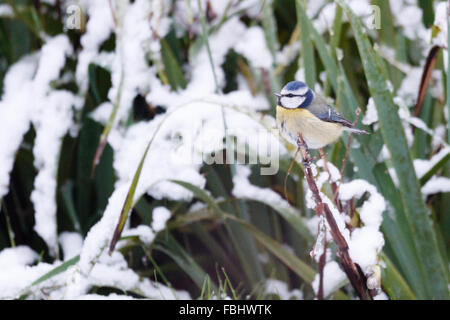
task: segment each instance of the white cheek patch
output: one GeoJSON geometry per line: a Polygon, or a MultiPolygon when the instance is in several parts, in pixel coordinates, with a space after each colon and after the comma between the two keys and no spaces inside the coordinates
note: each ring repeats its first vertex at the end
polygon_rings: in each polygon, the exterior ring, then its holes
{"type": "Polygon", "coordinates": [[[280,102],[283,107],[290,109],[294,109],[299,107],[304,101],[306,97],[300,97],[294,96],[296,97],[281,97],[280,102]]]}

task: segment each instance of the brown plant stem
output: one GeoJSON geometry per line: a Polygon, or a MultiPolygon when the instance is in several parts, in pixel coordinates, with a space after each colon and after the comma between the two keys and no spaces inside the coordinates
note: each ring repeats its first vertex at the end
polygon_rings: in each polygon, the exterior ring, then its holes
{"type": "MultiPolygon", "coordinates": [[[[430,80],[432,76],[432,72],[434,68],[437,61],[438,55],[442,47],[436,45],[431,48],[427,57],[426,62],[424,66],[421,78],[420,87],[418,93],[416,105],[414,111],[414,115],[416,118],[420,114],[430,80]]],[[[412,129],[414,132],[415,127],[412,125],[412,129]]]]}
{"type": "Polygon", "coordinates": [[[109,5],[115,28],[117,28],[117,20],[115,12],[114,6],[112,2],[112,0],[109,0],[109,5]]]}
{"type": "Polygon", "coordinates": [[[294,164],[298,154],[300,150],[298,147],[291,162],[288,170],[285,176],[284,183],[284,195],[286,200],[289,201],[288,195],[287,192],[287,180],[289,175],[292,170],[294,164]]]}
{"type": "Polygon", "coordinates": [[[318,294],[317,296],[318,300],[323,300],[324,298],[323,280],[324,276],[324,269],[326,262],[327,241],[326,236],[326,226],[324,231],[323,246],[323,252],[319,260],[319,285],[318,294]]]}
{"type": "Polygon", "coordinates": [[[363,300],[369,300],[370,298],[365,289],[365,280],[360,275],[355,264],[352,260],[349,254],[349,248],[347,243],[340,231],[332,213],[327,204],[322,202],[322,199],[316,183],[314,179],[311,167],[312,160],[304,140],[301,133],[298,133],[298,139],[299,147],[302,153],[304,168],[304,174],[310,189],[311,190],[317,206],[314,209],[318,216],[324,215],[327,222],[330,227],[330,232],[334,241],[338,247],[338,254],[341,260],[341,263],[348,278],[351,284],[356,291],[359,297],[363,300]]]}

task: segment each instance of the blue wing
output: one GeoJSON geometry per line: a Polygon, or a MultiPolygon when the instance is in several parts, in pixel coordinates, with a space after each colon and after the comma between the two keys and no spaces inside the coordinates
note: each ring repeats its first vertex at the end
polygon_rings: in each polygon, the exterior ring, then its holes
{"type": "Polygon", "coordinates": [[[337,113],[333,108],[329,107],[327,112],[322,113],[318,114],[315,114],[315,116],[323,121],[330,122],[339,123],[347,127],[352,128],[354,127],[352,123],[337,113]]]}
{"type": "Polygon", "coordinates": [[[366,134],[369,132],[362,130],[355,127],[352,122],[349,121],[340,115],[335,109],[328,105],[324,99],[317,95],[314,101],[307,109],[318,118],[323,121],[335,123],[338,123],[344,126],[349,131],[362,134],[366,134]]]}

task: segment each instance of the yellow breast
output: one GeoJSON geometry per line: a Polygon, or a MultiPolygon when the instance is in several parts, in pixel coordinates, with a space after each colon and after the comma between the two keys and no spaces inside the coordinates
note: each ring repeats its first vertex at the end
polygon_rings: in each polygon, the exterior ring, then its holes
{"type": "Polygon", "coordinates": [[[341,124],[322,121],[307,110],[303,108],[291,109],[287,109],[277,105],[276,112],[277,125],[279,129],[284,137],[293,144],[297,146],[297,136],[299,132],[303,134],[302,135],[309,148],[314,148],[312,149],[320,148],[335,141],[342,134],[343,128],[341,124]]]}

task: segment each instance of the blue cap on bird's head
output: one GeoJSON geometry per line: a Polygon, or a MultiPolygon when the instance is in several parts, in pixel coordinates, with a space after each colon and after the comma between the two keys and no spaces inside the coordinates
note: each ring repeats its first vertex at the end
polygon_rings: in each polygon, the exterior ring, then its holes
{"type": "Polygon", "coordinates": [[[278,105],[285,108],[289,109],[304,108],[308,107],[314,99],[314,95],[312,91],[304,82],[300,81],[291,81],[284,86],[279,94],[278,93],[274,94],[278,97],[278,105]]]}
{"type": "Polygon", "coordinates": [[[290,81],[284,86],[282,90],[291,91],[295,91],[299,89],[307,87],[307,86],[304,82],[300,81],[290,81]]]}

